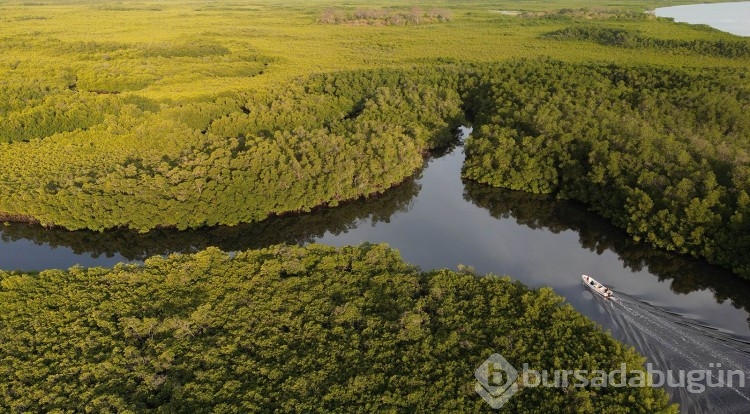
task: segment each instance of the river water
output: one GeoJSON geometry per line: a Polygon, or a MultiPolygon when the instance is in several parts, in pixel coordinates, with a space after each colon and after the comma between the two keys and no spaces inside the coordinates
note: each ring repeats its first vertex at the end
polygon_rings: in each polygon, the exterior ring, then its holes
{"type": "Polygon", "coordinates": [[[750,36],[750,2],[739,2],[687,5],[659,8],[655,9],[655,15],[659,17],[668,17],[672,18],[677,22],[683,22],[693,24],[705,24],[720,30],[740,36],[750,36]]]}
{"type": "MultiPolygon", "coordinates": [[[[579,204],[461,181],[460,171],[464,156],[460,146],[428,159],[422,172],[380,196],[298,216],[274,218],[256,224],[187,231],[157,230],[144,234],[122,231],[99,233],[83,231],[70,232],[16,224],[0,226],[0,268],[29,270],[75,266],[109,266],[122,261],[138,261],[151,255],[195,251],[214,245],[230,252],[285,242],[300,244],[318,242],[335,246],[384,242],[399,250],[404,259],[425,269],[456,268],[459,264],[470,265],[479,273],[508,274],[532,287],[550,286],[577,309],[623,341],[636,347],[657,369],[709,369],[709,364],[721,363],[728,369],[740,369],[750,375],[750,284],[723,270],[694,260],[636,244],[623,233],[579,204]],[[580,274],[590,274],[613,289],[620,300],[615,302],[595,296],[581,285],[580,274]]],[[[687,392],[683,387],[667,389],[686,412],[736,413],[750,408],[750,388],[710,389],[700,394],[687,392]]]]}

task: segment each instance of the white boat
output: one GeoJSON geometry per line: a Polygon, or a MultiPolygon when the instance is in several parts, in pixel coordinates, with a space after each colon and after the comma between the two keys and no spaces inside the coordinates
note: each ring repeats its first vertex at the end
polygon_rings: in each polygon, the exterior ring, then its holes
{"type": "Polygon", "coordinates": [[[582,279],[585,286],[586,286],[594,292],[606,298],[612,297],[613,293],[610,289],[601,284],[591,277],[587,275],[582,275],[582,279]]]}

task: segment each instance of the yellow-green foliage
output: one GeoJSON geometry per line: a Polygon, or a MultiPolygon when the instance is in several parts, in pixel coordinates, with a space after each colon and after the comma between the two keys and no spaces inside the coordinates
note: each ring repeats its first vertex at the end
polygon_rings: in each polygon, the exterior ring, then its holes
{"type": "MultiPolygon", "coordinates": [[[[0,383],[0,409],[7,412],[259,412],[486,412],[490,409],[473,391],[475,368],[496,351],[519,367],[525,362],[533,369],[615,370],[625,363],[628,371],[643,368],[644,359],[609,336],[547,288],[533,291],[507,278],[485,277],[445,270],[426,273],[404,263],[397,253],[380,244],[338,249],[313,244],[305,248],[285,246],[239,252],[232,257],[214,248],[188,256],[153,257],[140,266],[122,264],[112,269],[50,270],[38,274],[0,273],[0,383]]],[[[522,389],[506,406],[513,412],[580,413],[625,412],[676,413],[663,390],[649,387],[585,388],[571,386],[565,389],[542,387],[522,389]]]]}
{"type": "MultiPolygon", "coordinates": [[[[0,216],[78,229],[190,227],[249,222],[384,191],[420,168],[424,151],[447,143],[465,116],[476,123],[476,136],[467,145],[466,177],[493,184],[583,200],[633,234],[654,244],[708,258],[748,275],[749,246],[747,41],[704,28],[677,24],[642,13],[657,2],[626,0],[593,8],[581,0],[545,2],[381,2],[285,1],[255,3],[175,0],[132,3],[85,1],[3,2],[0,12],[0,216]],[[442,10],[451,17],[387,26],[387,19],[413,7],[442,10]],[[368,25],[324,24],[320,18],[334,6],[346,17],[364,9],[381,20],[368,25]]],[[[37,275],[0,273],[0,407],[6,411],[310,412],[315,411],[487,411],[471,389],[473,369],[493,351],[540,368],[607,369],[641,365],[643,360],[598,330],[548,290],[530,291],[511,281],[450,272],[420,273],[383,247],[333,249],[314,246],[243,252],[232,258],[218,251],[148,260],[144,266],[45,272],[37,275]]],[[[529,388],[509,402],[510,410],[548,412],[672,412],[662,391],[646,387],[593,390],[529,388]]]]}
{"type": "Polygon", "coordinates": [[[419,169],[423,151],[446,143],[466,113],[478,123],[478,139],[471,144],[465,176],[486,182],[585,200],[636,237],[664,247],[708,258],[747,275],[746,238],[748,218],[747,91],[748,41],[701,26],[678,24],[643,13],[655,3],[631,0],[594,6],[575,1],[544,3],[488,2],[418,2],[407,7],[389,2],[335,4],[331,1],[248,4],[175,0],[132,4],[91,2],[15,3],[2,5],[3,40],[0,44],[0,140],[0,187],[0,216],[75,229],[106,229],[124,226],[144,231],[161,226],[189,227],[257,221],[274,214],[307,210],[383,191],[419,169]],[[393,26],[321,24],[321,17],[334,6],[345,16],[388,16],[440,9],[452,18],[393,26]],[[643,141],[648,152],[630,154],[629,165],[609,156],[643,141]],[[607,70],[631,76],[636,80],[607,78],[607,70]],[[673,77],[700,85],[695,90],[674,81],[673,77]],[[608,172],[626,169],[632,175],[609,177],[608,172]],[[586,178],[574,187],[566,185],[578,174],[586,178]],[[544,56],[519,65],[514,58],[544,56]],[[551,77],[541,82],[535,72],[551,77]],[[622,191],[610,192],[614,181],[622,191]]]}
{"type": "Polygon", "coordinates": [[[117,114],[104,115],[104,122],[95,126],[21,144],[6,145],[0,153],[0,212],[70,229],[103,230],[122,226],[144,231],[163,226],[184,228],[258,221],[278,213],[308,211],[312,208],[381,192],[404,180],[420,167],[425,150],[449,142],[456,127],[464,122],[455,71],[430,70],[358,72],[316,76],[256,93],[221,97],[211,102],[198,102],[168,107],[159,112],[144,111],[135,104],[123,104],[117,114]]]}

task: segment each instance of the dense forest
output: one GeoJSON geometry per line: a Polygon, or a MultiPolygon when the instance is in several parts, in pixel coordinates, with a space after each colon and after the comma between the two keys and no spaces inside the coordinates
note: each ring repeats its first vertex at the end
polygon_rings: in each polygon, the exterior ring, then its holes
{"type": "MultiPolygon", "coordinates": [[[[419,187],[414,180],[430,151],[454,144],[458,125],[473,125],[462,172],[468,199],[497,217],[510,215],[528,226],[579,230],[584,247],[616,250],[633,270],[645,266],[683,292],[710,287],[716,297],[750,309],[744,285],[709,265],[663,251],[643,253],[640,242],[709,261],[750,279],[750,41],[702,26],[681,25],[643,12],[655,3],[631,0],[593,6],[580,1],[459,3],[443,0],[406,7],[388,0],[337,5],[303,1],[243,3],[171,0],[134,2],[52,1],[3,3],[0,18],[0,202],[1,240],[23,239],[143,260],[144,264],[33,272],[0,271],[0,412],[487,412],[488,406],[474,393],[474,370],[492,353],[500,353],[514,364],[549,370],[639,368],[645,360],[574,310],[549,289],[531,290],[507,278],[477,275],[466,269],[421,272],[386,246],[331,247],[275,245],[280,242],[305,243],[326,232],[344,232],[360,220],[381,221],[406,208],[419,187]],[[597,231],[588,210],[597,213],[629,235],[597,231]]],[[[569,413],[675,413],[663,390],[648,387],[598,388],[525,388],[504,407],[507,412],[569,413]]]]}
{"type": "MultiPolygon", "coordinates": [[[[12,412],[251,412],[374,412],[485,412],[489,408],[474,394],[474,370],[492,353],[499,352],[513,364],[562,369],[613,370],[626,363],[628,370],[641,368],[644,360],[572,309],[549,289],[529,290],[511,279],[447,271],[421,272],[401,260],[397,252],[379,244],[336,249],[319,245],[279,246],[229,255],[213,248],[191,255],[155,256],[141,265],[119,265],[113,269],[83,268],[27,274],[0,272],[0,357],[4,362],[0,368],[0,408],[12,412]]],[[[567,413],[571,412],[612,413],[628,412],[675,413],[662,389],[648,387],[570,388],[524,388],[505,406],[509,412],[567,413]]]]}
{"type": "Polygon", "coordinates": [[[543,60],[517,62],[478,69],[475,92],[469,97],[467,110],[476,126],[472,139],[467,142],[463,176],[487,184],[582,201],[639,240],[670,250],[693,255],[728,267],[744,277],[750,277],[750,262],[746,253],[750,248],[750,91],[744,71],[730,69],[695,70],[574,64],[543,60]]]}
{"type": "Polygon", "coordinates": [[[743,253],[750,249],[750,93],[745,72],[729,68],[707,70],[564,63],[543,58],[491,64],[461,66],[449,64],[400,70],[355,71],[315,75],[265,91],[223,96],[210,102],[187,104],[151,112],[145,105],[123,104],[117,118],[108,117],[95,127],[8,146],[0,153],[0,209],[8,219],[19,219],[76,229],[104,230],[122,226],[145,232],[158,227],[192,228],[259,221],[285,212],[301,212],[383,191],[404,180],[420,168],[425,150],[453,142],[455,128],[469,119],[476,126],[474,136],[467,143],[463,176],[481,183],[579,200],[629,232],[635,239],[721,264],[744,276],[750,275],[750,259],[743,253]]]}
{"type": "Polygon", "coordinates": [[[58,9],[30,3],[7,8],[8,29],[0,71],[0,220],[99,231],[126,228],[144,232],[162,228],[189,229],[254,222],[381,193],[408,178],[421,167],[425,151],[450,143],[456,127],[470,120],[476,127],[476,137],[468,142],[464,177],[481,183],[581,200],[638,240],[720,264],[750,277],[749,240],[750,132],[747,40],[699,27],[689,28],[642,12],[642,1],[582,8],[571,2],[510,12],[464,10],[442,2],[410,9],[378,6],[316,7],[241,7],[225,3],[188,5],[176,1],[128,6],[61,3],[58,9]],[[102,39],[90,40],[88,26],[105,15],[137,33],[126,37],[109,26],[100,28],[102,39]],[[422,17],[420,24],[377,28],[378,21],[404,15],[422,17]],[[374,20],[373,25],[321,24],[322,16],[374,20]],[[194,33],[198,22],[219,22],[212,31],[194,33]],[[157,28],[141,24],[158,13],[164,24],[157,28]],[[61,35],[61,22],[79,22],[61,35]],[[246,17],[260,18],[264,31],[246,17]],[[545,57],[507,59],[526,54],[545,57]]]}
{"type": "Polygon", "coordinates": [[[317,75],[266,91],[219,97],[213,101],[181,105],[154,112],[139,104],[122,104],[116,117],[109,116],[92,128],[57,133],[53,137],[5,146],[0,153],[0,211],[9,219],[18,219],[75,230],[86,228],[96,230],[124,227],[145,231],[158,227],[194,228],[222,224],[232,225],[262,220],[274,214],[307,211],[321,205],[336,206],[339,202],[383,191],[411,176],[421,166],[425,150],[452,142],[456,127],[465,122],[456,86],[457,74],[446,71],[420,69],[406,72],[388,70],[317,75]]]}

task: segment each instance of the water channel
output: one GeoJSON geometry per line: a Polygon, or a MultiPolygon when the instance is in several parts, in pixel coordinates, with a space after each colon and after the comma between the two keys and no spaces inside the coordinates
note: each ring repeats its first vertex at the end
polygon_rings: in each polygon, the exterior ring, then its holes
{"type": "MultiPolygon", "coordinates": [[[[122,261],[139,261],[151,255],[195,251],[215,245],[229,252],[281,243],[321,243],[340,246],[364,242],[387,243],[400,251],[404,259],[425,269],[470,265],[479,273],[508,274],[532,287],[548,286],[618,339],[635,346],[657,369],[709,369],[709,364],[721,363],[728,369],[740,369],[750,375],[750,284],[722,269],[633,242],[624,233],[579,204],[526,193],[492,188],[460,179],[460,170],[464,158],[462,146],[428,158],[421,172],[383,195],[297,216],[274,218],[255,224],[181,232],[162,229],[143,234],[126,231],[100,233],[84,231],[71,232],[17,224],[0,226],[0,269],[39,270],[49,268],[67,268],[74,265],[109,266],[122,261]],[[614,302],[593,295],[581,285],[580,274],[591,274],[614,290],[621,300],[614,302]]],[[[687,392],[682,386],[667,389],[686,412],[732,413],[750,407],[750,388],[712,389],[699,394],[687,392]]]]}
{"type": "MultiPolygon", "coordinates": [[[[694,259],[676,255],[633,242],[624,233],[579,204],[461,181],[460,172],[464,157],[461,146],[430,157],[420,173],[382,195],[302,215],[273,218],[260,223],[180,232],[162,229],[143,234],[121,230],[102,233],[83,231],[72,232],[18,224],[0,225],[0,269],[39,270],[77,265],[109,267],[119,262],[137,262],[155,254],[188,253],[213,245],[230,252],[282,243],[322,243],[339,246],[366,242],[387,243],[400,251],[404,259],[425,269],[455,268],[460,264],[472,266],[479,273],[508,274],[532,287],[550,286],[582,313],[624,342],[634,346],[657,369],[678,375],[678,371],[703,370],[713,375],[717,367],[744,372],[746,386],[707,388],[700,392],[691,392],[684,386],[665,387],[684,413],[750,413],[750,284],[725,270],[694,259]],[[580,275],[584,273],[594,276],[614,290],[618,300],[606,300],[591,293],[580,284],[580,275]]],[[[656,16],[671,17],[676,21],[709,25],[742,36],[750,36],[750,2],[683,6],[655,9],[656,16]]]]}

